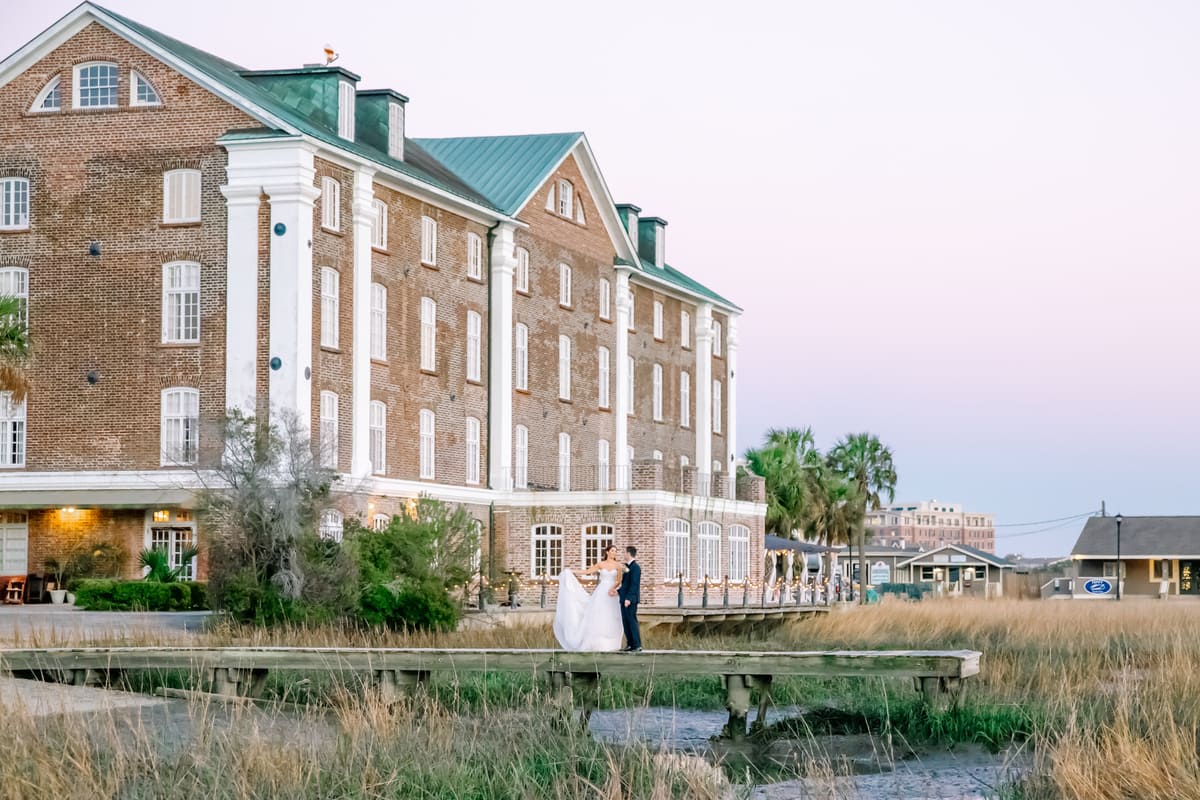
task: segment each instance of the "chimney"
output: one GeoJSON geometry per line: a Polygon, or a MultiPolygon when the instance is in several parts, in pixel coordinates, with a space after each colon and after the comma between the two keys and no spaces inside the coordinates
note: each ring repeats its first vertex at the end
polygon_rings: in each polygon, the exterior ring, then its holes
{"type": "Polygon", "coordinates": [[[638,236],[637,241],[639,256],[645,261],[651,262],[657,267],[665,267],[665,229],[667,222],[659,217],[646,217],[638,220],[638,236]]]}
{"type": "Polygon", "coordinates": [[[407,97],[391,89],[357,91],[356,118],[356,135],[359,142],[386,153],[393,159],[402,161],[404,157],[405,115],[407,97]]]}
{"type": "Polygon", "coordinates": [[[638,242],[638,216],[641,210],[640,208],[632,204],[618,204],[616,207],[620,218],[630,239],[636,246],[638,242]]]}

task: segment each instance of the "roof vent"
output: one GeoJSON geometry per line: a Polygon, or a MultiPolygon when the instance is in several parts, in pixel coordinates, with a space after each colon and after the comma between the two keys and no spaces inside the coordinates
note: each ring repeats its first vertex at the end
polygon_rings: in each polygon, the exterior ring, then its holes
{"type": "Polygon", "coordinates": [[[638,219],[638,235],[637,242],[639,255],[642,260],[649,262],[660,268],[665,266],[665,229],[667,222],[659,217],[647,217],[638,219]]]}

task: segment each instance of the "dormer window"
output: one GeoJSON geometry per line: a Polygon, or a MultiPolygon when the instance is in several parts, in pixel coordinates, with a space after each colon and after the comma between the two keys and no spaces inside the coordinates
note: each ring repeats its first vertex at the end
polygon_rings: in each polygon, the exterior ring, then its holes
{"type": "Polygon", "coordinates": [[[339,81],[338,127],[338,135],[342,138],[353,141],[355,134],[355,88],[349,81],[339,81]]]}
{"type": "Polygon", "coordinates": [[[150,82],[139,73],[131,71],[130,76],[130,106],[136,106],[149,107],[162,105],[160,96],[150,82]]]}
{"type": "Polygon", "coordinates": [[[573,186],[568,180],[559,180],[558,185],[558,214],[569,219],[573,217],[574,200],[573,195],[573,186]]]}
{"type": "Polygon", "coordinates": [[[118,94],[119,73],[116,65],[109,63],[85,63],[74,67],[74,108],[116,108],[118,104],[118,94]]]}
{"type": "Polygon", "coordinates": [[[388,135],[388,153],[391,158],[398,160],[403,160],[404,154],[404,107],[401,103],[393,102],[389,104],[388,135]]]}
{"type": "Polygon", "coordinates": [[[36,98],[30,110],[34,112],[44,112],[59,111],[62,105],[61,100],[61,76],[56,76],[49,81],[36,98]]]}

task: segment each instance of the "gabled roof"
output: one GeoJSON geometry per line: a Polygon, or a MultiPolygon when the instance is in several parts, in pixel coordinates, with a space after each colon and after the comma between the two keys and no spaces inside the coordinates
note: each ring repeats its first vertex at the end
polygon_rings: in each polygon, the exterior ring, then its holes
{"type": "Polygon", "coordinates": [[[935,554],[949,550],[957,551],[965,555],[988,563],[999,568],[1014,568],[1012,564],[990,553],[962,544],[948,544],[933,548],[913,556],[905,561],[901,562],[901,565],[908,565],[920,560],[926,559],[935,554]]]}
{"type": "Polygon", "coordinates": [[[294,109],[265,87],[246,77],[242,73],[255,74],[238,65],[197,48],[93,3],[85,2],[67,16],[88,12],[119,35],[131,33],[157,47],[183,64],[214,82],[231,94],[245,99],[251,107],[243,109],[260,119],[266,126],[287,128],[320,141],[332,147],[345,150],[474,204],[494,211],[498,209],[425,152],[418,149],[410,155],[406,140],[405,161],[396,161],[377,149],[341,138],[333,131],[313,122],[313,113],[303,113],[294,109]]]}
{"type": "MultiPolygon", "coordinates": [[[[1121,557],[1200,557],[1200,516],[1132,516],[1122,518],[1121,533],[1121,557]]],[[[1092,517],[1087,519],[1072,551],[1073,558],[1095,557],[1114,558],[1116,551],[1116,521],[1114,517],[1092,517]]]]}
{"type": "Polygon", "coordinates": [[[515,215],[562,162],[582,137],[582,132],[527,135],[438,138],[421,138],[413,140],[457,175],[476,192],[507,215],[515,215]]]}

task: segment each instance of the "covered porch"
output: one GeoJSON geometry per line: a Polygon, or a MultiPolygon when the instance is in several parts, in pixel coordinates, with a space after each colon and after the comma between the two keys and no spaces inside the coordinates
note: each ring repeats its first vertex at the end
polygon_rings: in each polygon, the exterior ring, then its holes
{"type": "Polygon", "coordinates": [[[993,555],[964,545],[948,544],[919,554],[897,564],[897,573],[911,583],[933,584],[937,596],[995,598],[1003,596],[1003,570],[1011,570],[1013,566],[993,555]]]}

